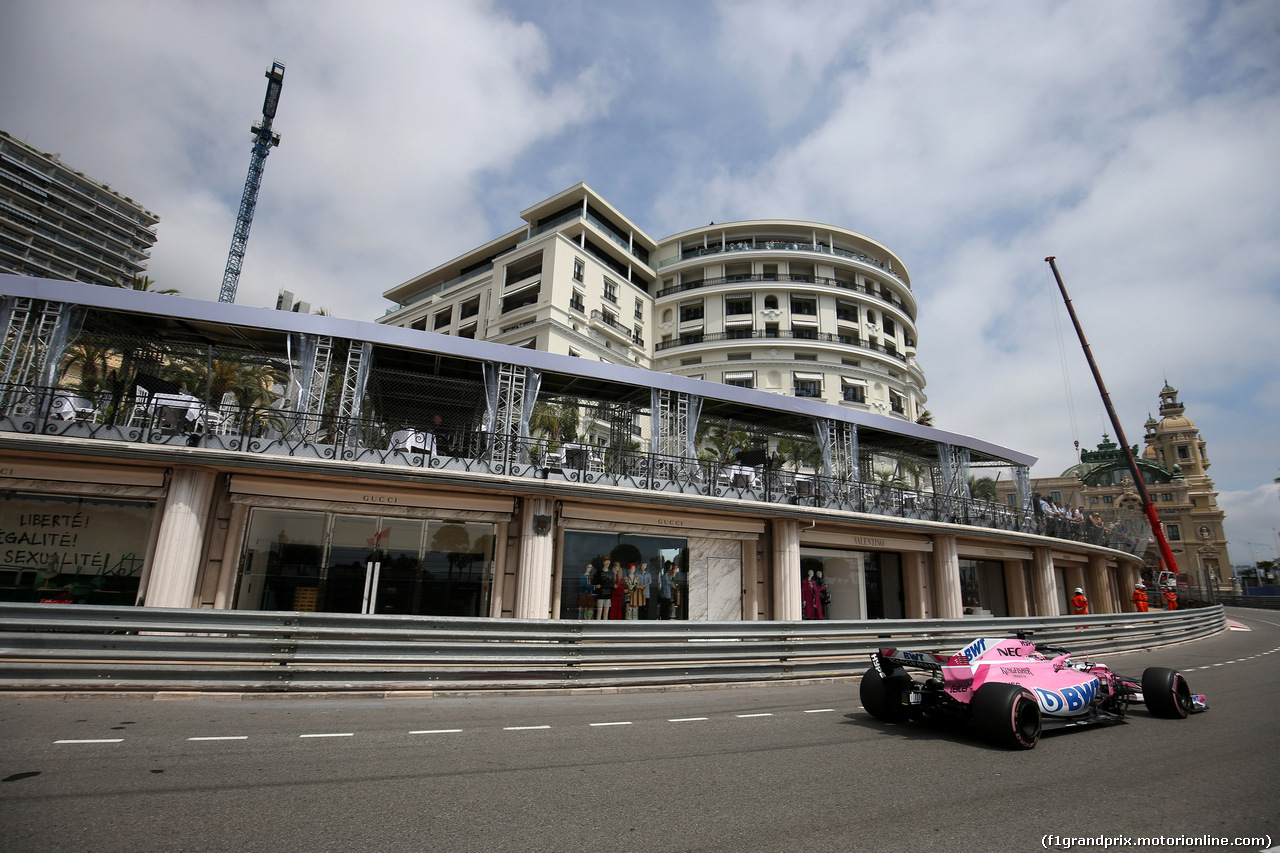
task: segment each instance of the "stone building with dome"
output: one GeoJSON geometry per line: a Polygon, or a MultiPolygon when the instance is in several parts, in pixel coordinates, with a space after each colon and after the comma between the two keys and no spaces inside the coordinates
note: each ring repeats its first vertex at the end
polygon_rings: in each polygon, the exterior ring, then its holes
{"type": "MultiPolygon", "coordinates": [[[[1206,472],[1210,464],[1205,441],[1178,398],[1178,391],[1166,383],[1160,392],[1159,419],[1150,416],[1144,426],[1144,448],[1135,445],[1132,450],[1180,571],[1187,578],[1186,594],[1196,598],[1209,598],[1208,589],[1230,590],[1230,563],[1224,526],[1225,514],[1218,504],[1214,483],[1206,472]]],[[[1032,479],[1032,490],[1063,506],[1080,509],[1086,514],[1096,510],[1106,521],[1140,512],[1140,499],[1121,448],[1105,434],[1095,450],[1081,451],[1080,461],[1057,477],[1032,479]]],[[[1145,574],[1154,577],[1160,566],[1154,542],[1147,548],[1145,574]]],[[[1002,501],[1013,495],[1012,485],[998,485],[1002,501]]]]}

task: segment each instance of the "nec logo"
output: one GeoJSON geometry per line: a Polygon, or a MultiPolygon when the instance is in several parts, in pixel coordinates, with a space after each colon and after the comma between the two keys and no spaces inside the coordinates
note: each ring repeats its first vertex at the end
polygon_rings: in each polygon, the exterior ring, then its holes
{"type": "Polygon", "coordinates": [[[1004,656],[1022,657],[1023,655],[1021,647],[1015,647],[1011,648],[1007,647],[1002,647],[995,650],[1000,654],[1004,656]]]}

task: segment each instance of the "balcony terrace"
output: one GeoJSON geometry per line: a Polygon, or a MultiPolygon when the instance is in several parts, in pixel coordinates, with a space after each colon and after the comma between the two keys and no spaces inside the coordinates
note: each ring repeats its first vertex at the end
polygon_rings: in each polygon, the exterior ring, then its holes
{"type": "MultiPolygon", "coordinates": [[[[1026,472],[1032,458],[968,437],[824,403],[485,342],[329,318],[13,276],[0,276],[5,347],[0,377],[0,445],[11,450],[47,445],[73,449],[79,455],[179,459],[191,465],[203,456],[224,465],[297,470],[311,460],[393,478],[418,477],[486,489],[518,487],[549,491],[606,487],[612,497],[645,503],[659,493],[685,496],[706,506],[730,500],[737,511],[754,503],[762,515],[798,507],[1073,539],[1087,538],[1079,527],[1040,531],[1031,510],[969,498],[965,482],[970,467],[1026,472]],[[557,438],[531,425],[538,409],[575,410],[602,432],[557,438]],[[39,316],[65,325],[43,340],[39,316]]],[[[1127,520],[1127,532],[1095,533],[1091,543],[1141,555],[1147,536],[1127,520]]]]}

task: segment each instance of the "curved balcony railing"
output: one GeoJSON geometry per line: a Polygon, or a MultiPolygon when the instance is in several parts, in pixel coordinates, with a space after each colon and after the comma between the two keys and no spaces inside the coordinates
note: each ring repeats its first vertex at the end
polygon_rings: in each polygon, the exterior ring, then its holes
{"type": "Polygon", "coordinates": [[[834,249],[825,245],[797,242],[769,241],[757,242],[753,240],[732,242],[727,245],[684,250],[679,258],[671,258],[660,262],[658,268],[690,259],[729,252],[754,251],[801,251],[828,254],[861,262],[873,266],[906,286],[906,282],[886,264],[866,254],[842,249],[834,249]]]}
{"type": "Polygon", "coordinates": [[[914,318],[907,305],[891,293],[873,292],[860,283],[846,281],[829,277],[794,274],[751,274],[709,278],[680,284],[657,291],[657,298],[702,288],[745,283],[761,282],[802,283],[828,287],[833,287],[865,295],[880,302],[893,306],[914,322],[914,318]]]}
{"type": "Polygon", "coordinates": [[[672,340],[657,342],[655,346],[655,352],[686,346],[744,340],[779,340],[833,343],[885,354],[902,362],[907,363],[907,356],[898,350],[850,336],[827,333],[817,333],[797,332],[790,330],[780,330],[776,333],[754,329],[747,333],[743,332],[705,333],[686,334],[672,340]]]}
{"type": "Polygon", "coordinates": [[[1038,534],[1105,546],[1141,557],[1150,535],[1139,516],[1099,528],[1059,519],[1038,519],[1032,512],[1001,504],[816,472],[658,454],[632,449],[556,442],[541,438],[520,438],[460,427],[429,434],[409,425],[308,414],[270,407],[216,406],[194,399],[149,407],[132,398],[103,399],[95,409],[56,404],[72,394],[66,391],[9,387],[1,396],[0,432],[176,447],[200,447],[259,456],[328,459],[354,463],[423,468],[459,475],[478,473],[551,481],[605,485],[617,489],[662,492],[778,504],[1038,534]]]}

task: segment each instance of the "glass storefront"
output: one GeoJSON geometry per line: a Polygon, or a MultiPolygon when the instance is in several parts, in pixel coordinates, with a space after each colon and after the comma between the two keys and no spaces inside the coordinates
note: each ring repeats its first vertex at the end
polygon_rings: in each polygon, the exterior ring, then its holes
{"type": "Polygon", "coordinates": [[[154,502],[0,492],[0,600],[13,601],[135,605],[155,506],[154,502]]]}
{"type": "Polygon", "coordinates": [[[898,553],[852,551],[802,548],[800,553],[802,618],[851,620],[904,618],[901,562],[898,553]]]}
{"type": "Polygon", "coordinates": [[[962,604],[964,615],[1004,617],[1009,616],[1004,578],[1004,564],[999,561],[988,561],[960,558],[959,568],[962,604]]]}
{"type": "Polygon", "coordinates": [[[248,523],[236,599],[236,609],[461,616],[488,616],[493,574],[495,524],[259,508],[253,509],[248,523]]]}
{"type": "Polygon", "coordinates": [[[666,536],[576,531],[566,531],[564,535],[560,619],[638,619],[643,620],[688,619],[688,548],[686,539],[666,536]],[[601,594],[605,587],[610,587],[608,597],[601,594]]]}

